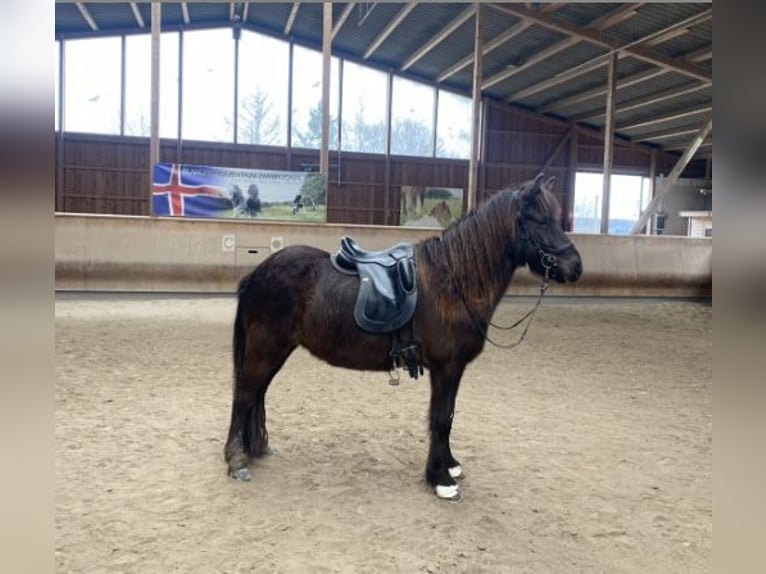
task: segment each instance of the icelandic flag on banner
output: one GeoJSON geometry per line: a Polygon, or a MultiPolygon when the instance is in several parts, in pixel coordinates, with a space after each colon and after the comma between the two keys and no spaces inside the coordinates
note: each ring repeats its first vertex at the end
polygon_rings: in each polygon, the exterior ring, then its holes
{"type": "Polygon", "coordinates": [[[153,181],[152,206],[154,215],[158,216],[215,217],[219,216],[220,212],[232,209],[232,201],[225,192],[225,180],[208,167],[202,166],[158,163],[153,166],[153,181]]]}

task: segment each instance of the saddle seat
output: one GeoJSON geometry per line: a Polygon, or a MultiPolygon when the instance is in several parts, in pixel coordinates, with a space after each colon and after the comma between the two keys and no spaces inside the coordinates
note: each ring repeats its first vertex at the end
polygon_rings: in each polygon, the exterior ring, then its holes
{"type": "Polygon", "coordinates": [[[349,236],[344,236],[341,240],[340,249],[330,257],[333,266],[342,273],[359,276],[360,280],[354,311],[354,317],[357,325],[363,330],[374,333],[391,333],[403,327],[412,317],[417,301],[417,288],[415,271],[414,250],[412,244],[403,242],[381,251],[369,251],[362,248],[349,236]]]}

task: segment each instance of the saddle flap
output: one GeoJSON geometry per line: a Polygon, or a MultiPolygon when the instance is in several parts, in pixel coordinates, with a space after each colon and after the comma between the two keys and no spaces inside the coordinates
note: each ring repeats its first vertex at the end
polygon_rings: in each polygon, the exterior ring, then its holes
{"type": "Polygon", "coordinates": [[[403,291],[408,294],[414,291],[416,286],[415,273],[413,261],[409,259],[402,259],[397,262],[397,267],[399,284],[403,291]]]}
{"type": "Polygon", "coordinates": [[[406,324],[412,316],[417,302],[417,293],[414,289],[408,292],[401,289],[399,275],[392,277],[380,271],[385,269],[375,265],[371,265],[360,271],[360,286],[354,311],[355,320],[358,326],[364,330],[375,333],[387,333],[398,330],[406,324]]]}

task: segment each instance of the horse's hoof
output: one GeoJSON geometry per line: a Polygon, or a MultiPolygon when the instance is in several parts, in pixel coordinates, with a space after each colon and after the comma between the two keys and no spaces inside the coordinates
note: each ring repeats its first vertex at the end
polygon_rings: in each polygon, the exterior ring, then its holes
{"type": "Polygon", "coordinates": [[[436,485],[435,490],[436,496],[441,499],[447,500],[451,502],[459,502],[462,498],[462,496],[458,485],[436,485]]]}
{"type": "Polygon", "coordinates": [[[465,475],[461,466],[462,465],[457,465],[448,469],[449,475],[454,479],[462,479],[466,476],[465,475]]]}
{"type": "Polygon", "coordinates": [[[242,468],[230,471],[229,474],[232,478],[236,480],[245,482],[250,481],[252,477],[251,473],[248,468],[242,468]]]}

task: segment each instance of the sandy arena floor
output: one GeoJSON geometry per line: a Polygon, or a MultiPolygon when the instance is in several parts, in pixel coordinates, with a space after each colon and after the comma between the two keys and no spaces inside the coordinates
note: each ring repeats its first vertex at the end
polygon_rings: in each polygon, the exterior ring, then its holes
{"type": "MultiPolygon", "coordinates": [[[[208,573],[213,572],[410,572],[671,573],[711,571],[712,551],[712,306],[703,303],[545,300],[523,345],[509,352],[489,347],[466,371],[458,398],[452,438],[453,451],[466,471],[460,504],[439,501],[424,484],[428,379],[388,386],[386,375],[334,369],[298,349],[277,376],[267,396],[270,440],[277,453],[256,463],[251,483],[239,483],[227,478],[222,453],[229,421],[231,389],[230,339],[235,299],[204,297],[151,298],[118,296],[59,296],[56,301],[55,522],[56,572],[208,573]]],[[[503,303],[495,317],[506,325],[530,307],[529,299],[503,303]]]]}

